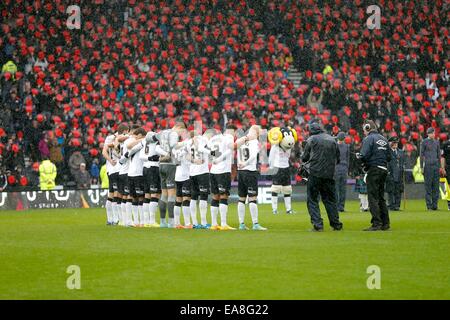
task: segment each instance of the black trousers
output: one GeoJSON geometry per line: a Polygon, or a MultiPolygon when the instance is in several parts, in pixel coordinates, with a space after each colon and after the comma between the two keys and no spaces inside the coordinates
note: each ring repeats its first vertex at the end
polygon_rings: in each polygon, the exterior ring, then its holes
{"type": "Polygon", "coordinates": [[[326,209],[329,221],[331,227],[338,229],[342,229],[342,224],[339,220],[339,215],[336,202],[336,194],[335,179],[321,178],[322,177],[309,176],[307,186],[307,207],[311,218],[311,222],[316,228],[321,229],[323,228],[323,220],[321,217],[319,203],[319,194],[326,209]]]}
{"type": "Polygon", "coordinates": [[[426,192],[425,196],[426,204],[428,209],[437,209],[440,194],[439,185],[440,176],[439,175],[439,165],[425,165],[424,170],[424,176],[425,192],[426,192]]]}
{"type": "Polygon", "coordinates": [[[387,171],[377,167],[371,167],[368,172],[366,180],[367,184],[368,197],[369,207],[372,217],[371,223],[373,227],[379,227],[390,224],[389,214],[384,197],[385,190],[385,186],[387,175],[387,171]]]}
{"type": "Polygon", "coordinates": [[[345,206],[346,194],[347,173],[345,172],[337,172],[335,176],[336,190],[337,206],[339,211],[344,211],[345,206]]]}
{"type": "Polygon", "coordinates": [[[399,210],[400,208],[401,203],[401,199],[404,187],[402,182],[400,181],[393,181],[393,179],[388,176],[386,184],[386,192],[388,195],[388,209],[393,210],[399,210]]]}

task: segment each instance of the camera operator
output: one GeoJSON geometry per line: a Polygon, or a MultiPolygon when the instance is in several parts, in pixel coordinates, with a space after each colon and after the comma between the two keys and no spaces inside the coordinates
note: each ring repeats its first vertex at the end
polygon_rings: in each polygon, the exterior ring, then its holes
{"type": "Polygon", "coordinates": [[[336,165],[339,161],[340,156],[338,147],[335,139],[325,132],[318,123],[313,123],[309,125],[310,136],[306,143],[305,150],[302,159],[304,165],[308,171],[307,194],[307,205],[313,227],[312,231],[323,231],[323,221],[320,214],[319,201],[319,193],[325,206],[330,224],[333,229],[337,231],[341,230],[343,226],[339,219],[339,214],[337,208],[335,182],[334,178],[336,165]]]}
{"type": "Polygon", "coordinates": [[[366,136],[363,141],[360,154],[358,156],[362,162],[366,172],[366,178],[369,206],[372,217],[371,223],[373,225],[363,231],[373,231],[388,230],[390,226],[389,214],[384,197],[386,179],[388,172],[387,166],[391,158],[391,150],[385,137],[378,133],[375,123],[371,120],[367,120],[363,126],[363,131],[366,136]]]}

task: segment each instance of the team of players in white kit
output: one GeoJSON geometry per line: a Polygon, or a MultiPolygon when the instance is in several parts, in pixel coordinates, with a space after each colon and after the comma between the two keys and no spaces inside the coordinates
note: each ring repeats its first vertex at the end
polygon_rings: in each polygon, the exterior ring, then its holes
{"type": "MultiPolygon", "coordinates": [[[[102,154],[105,158],[109,180],[109,192],[106,204],[107,224],[132,227],[227,230],[236,230],[227,224],[228,201],[231,185],[231,174],[235,151],[237,152],[238,192],[239,199],[238,206],[239,230],[249,230],[244,223],[246,204],[248,205],[253,225],[252,230],[268,230],[259,224],[257,202],[259,173],[257,164],[260,147],[259,137],[262,129],[258,126],[252,126],[246,135],[236,139],[236,128],[230,125],[223,133],[213,129],[206,130],[205,134],[196,134],[192,131],[188,131],[185,124],[180,121],[171,128],[156,133],[137,126],[119,125],[117,131],[106,138],[102,154]],[[207,220],[208,198],[211,194],[210,208],[211,224],[207,220]],[[157,224],[156,214],[158,207],[160,212],[160,220],[157,224]],[[197,203],[200,214],[200,222],[197,218],[197,203]],[[182,214],[184,223],[180,223],[182,214]]],[[[278,169],[277,176],[282,178],[278,185],[272,186],[272,206],[275,214],[277,204],[278,192],[284,192],[286,209],[291,212],[290,197],[292,190],[288,173],[290,152],[276,146],[271,149],[268,163],[278,169]]]]}

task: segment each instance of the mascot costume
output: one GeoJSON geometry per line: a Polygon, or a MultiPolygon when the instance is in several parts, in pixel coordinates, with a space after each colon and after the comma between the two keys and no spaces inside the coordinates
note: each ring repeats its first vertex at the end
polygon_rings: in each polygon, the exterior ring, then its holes
{"type": "Polygon", "coordinates": [[[295,130],[289,127],[273,127],[268,133],[268,139],[271,145],[271,149],[269,155],[269,165],[270,169],[273,173],[272,178],[272,185],[271,189],[272,195],[272,208],[273,214],[278,214],[278,196],[281,192],[284,196],[285,209],[287,214],[293,213],[291,205],[291,199],[292,189],[290,171],[290,165],[289,161],[292,149],[298,140],[297,133],[295,130]]]}

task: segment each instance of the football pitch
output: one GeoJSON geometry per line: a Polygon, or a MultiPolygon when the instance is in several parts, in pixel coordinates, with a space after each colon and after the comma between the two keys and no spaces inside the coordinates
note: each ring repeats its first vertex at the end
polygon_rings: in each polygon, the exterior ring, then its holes
{"type": "MultiPolygon", "coordinates": [[[[270,205],[260,205],[260,222],[268,231],[233,231],[142,229],[106,226],[104,209],[84,209],[38,210],[18,212],[4,211],[0,213],[0,299],[407,299],[450,299],[450,212],[446,211],[446,203],[440,201],[440,212],[427,212],[423,201],[408,201],[406,211],[391,213],[392,231],[371,233],[360,231],[369,225],[369,213],[360,213],[356,202],[347,202],[347,213],[340,214],[345,229],[339,233],[331,231],[322,206],[322,213],[325,223],[325,233],[310,232],[311,227],[305,203],[294,203],[295,215],[272,215],[270,205]],[[71,265],[79,266],[81,288],[70,290],[65,283],[71,275],[66,270],[71,265]],[[379,266],[380,289],[369,289],[366,282],[372,274],[367,271],[369,266],[379,266]]],[[[233,204],[229,210],[228,218],[230,226],[237,226],[237,208],[233,204]]],[[[251,225],[247,208],[247,226],[251,225]]],[[[284,208],[281,200],[280,212],[284,208]]]]}

